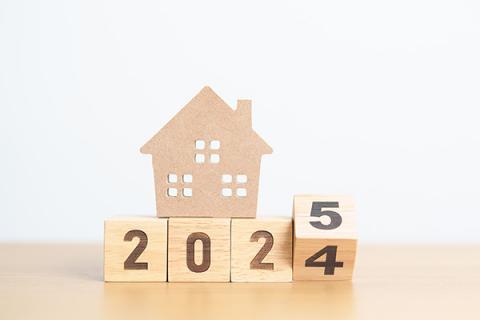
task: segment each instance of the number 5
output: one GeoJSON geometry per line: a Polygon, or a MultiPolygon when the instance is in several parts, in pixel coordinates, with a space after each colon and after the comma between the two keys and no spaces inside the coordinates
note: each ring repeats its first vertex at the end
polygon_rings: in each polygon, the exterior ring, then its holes
{"type": "Polygon", "coordinates": [[[310,224],[314,227],[318,229],[326,230],[330,230],[338,228],[342,222],[342,218],[340,214],[334,211],[328,210],[322,211],[323,208],[339,208],[339,202],[315,202],[315,200],[312,204],[311,215],[313,217],[317,217],[328,216],[330,219],[330,223],[326,225],[319,221],[311,221],[310,224]]]}

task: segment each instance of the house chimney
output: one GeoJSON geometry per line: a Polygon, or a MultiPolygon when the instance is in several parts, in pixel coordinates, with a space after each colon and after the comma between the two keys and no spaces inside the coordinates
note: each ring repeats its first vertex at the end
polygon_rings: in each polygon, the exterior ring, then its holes
{"type": "Polygon", "coordinates": [[[237,100],[237,107],[235,112],[237,117],[239,120],[239,122],[244,124],[245,126],[252,127],[251,108],[251,100],[237,100]]]}

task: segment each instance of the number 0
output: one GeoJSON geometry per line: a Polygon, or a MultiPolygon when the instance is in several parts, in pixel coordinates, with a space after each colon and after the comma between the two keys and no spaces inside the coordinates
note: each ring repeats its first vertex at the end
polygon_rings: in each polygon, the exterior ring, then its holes
{"type": "Polygon", "coordinates": [[[190,271],[197,273],[205,272],[209,269],[211,262],[211,241],[208,235],[204,233],[200,232],[196,232],[189,235],[187,239],[186,259],[187,265],[190,271]],[[203,250],[202,259],[202,263],[198,265],[196,264],[194,259],[195,255],[195,243],[197,240],[202,242],[203,250]]]}

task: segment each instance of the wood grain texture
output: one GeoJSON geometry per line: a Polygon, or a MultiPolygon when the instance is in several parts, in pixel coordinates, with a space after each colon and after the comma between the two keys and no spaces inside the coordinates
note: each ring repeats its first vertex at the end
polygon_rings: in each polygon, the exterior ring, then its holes
{"type": "Polygon", "coordinates": [[[167,230],[168,220],[154,217],[118,217],[105,220],[104,228],[104,280],[108,282],[162,282],[167,280],[167,230]],[[148,238],[143,240],[142,232],[148,238]],[[131,260],[137,261],[134,264],[131,260]]]}
{"type": "Polygon", "coordinates": [[[359,245],[357,265],[353,281],[302,281],[286,283],[106,283],[102,282],[103,248],[101,244],[84,244],[0,243],[0,319],[18,320],[43,319],[201,319],[297,319],[360,320],[387,319],[391,320],[422,319],[448,320],[455,319],[478,319],[478,292],[480,285],[480,245],[359,245]]]}
{"type": "Polygon", "coordinates": [[[232,282],[288,282],[292,280],[292,220],[288,218],[273,218],[239,219],[234,218],[232,222],[231,240],[232,256],[231,276],[232,282]],[[251,262],[260,252],[264,257],[260,266],[256,262],[257,268],[252,269],[251,262]],[[266,243],[266,238],[270,233],[273,238],[273,246],[269,252],[263,252],[262,249],[267,248],[266,243]]]}
{"type": "Polygon", "coordinates": [[[293,267],[293,280],[347,280],[352,279],[355,263],[357,239],[356,217],[353,199],[347,196],[294,196],[294,244],[293,267]],[[335,249],[335,260],[338,266],[331,273],[329,267],[320,265],[327,263],[326,259],[332,256],[321,252],[323,248],[335,249]],[[331,212],[332,216],[338,214],[341,218],[341,223],[337,228],[327,229],[332,220],[322,214],[331,212]],[[316,206],[312,203],[329,203],[327,207],[316,206]],[[310,216],[313,208],[319,216],[310,216]],[[325,225],[325,229],[319,228],[325,225]],[[315,255],[319,257],[315,259],[315,255]]]}
{"type": "Polygon", "coordinates": [[[168,266],[168,282],[230,282],[230,218],[169,218],[168,266]],[[200,239],[194,242],[192,247],[194,248],[193,260],[201,272],[195,272],[195,268],[190,269],[187,262],[187,251],[188,237],[194,233],[207,235],[209,240],[209,245],[210,251],[207,253],[200,239]],[[205,261],[204,254],[209,254],[209,264],[207,269],[201,268],[205,261]]]}

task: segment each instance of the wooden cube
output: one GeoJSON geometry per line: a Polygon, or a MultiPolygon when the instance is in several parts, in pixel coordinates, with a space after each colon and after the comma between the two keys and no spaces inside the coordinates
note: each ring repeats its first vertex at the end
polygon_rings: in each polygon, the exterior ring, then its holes
{"type": "Polygon", "coordinates": [[[293,280],[351,280],[354,267],[357,243],[356,223],[353,198],[345,196],[294,196],[294,243],[293,280]]]}
{"type": "Polygon", "coordinates": [[[154,217],[119,217],[106,220],[104,226],[104,281],[115,282],[165,282],[167,279],[167,228],[168,220],[154,217]]]}
{"type": "Polygon", "coordinates": [[[231,278],[232,282],[288,282],[292,280],[292,222],[291,218],[259,218],[255,219],[232,219],[231,234],[231,248],[232,252],[231,265],[231,278]]]}
{"type": "Polygon", "coordinates": [[[230,218],[169,218],[168,268],[168,282],[230,282],[230,218]]]}

